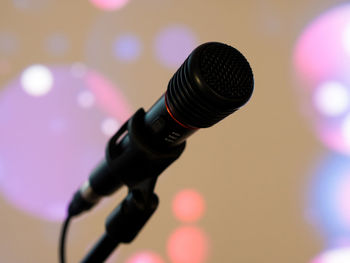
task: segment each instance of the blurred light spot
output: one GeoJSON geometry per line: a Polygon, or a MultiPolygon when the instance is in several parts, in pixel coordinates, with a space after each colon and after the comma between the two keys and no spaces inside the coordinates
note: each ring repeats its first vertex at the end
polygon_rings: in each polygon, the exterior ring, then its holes
{"type": "Polygon", "coordinates": [[[9,55],[15,54],[17,50],[19,45],[18,40],[14,34],[5,32],[0,32],[0,54],[4,56],[9,55]]]}
{"type": "Polygon", "coordinates": [[[348,55],[350,56],[350,22],[346,27],[343,34],[343,42],[344,48],[348,55]]]}
{"type": "Polygon", "coordinates": [[[125,119],[129,117],[130,113],[130,107],[127,103],[122,100],[117,99],[124,96],[118,89],[117,90],[114,86],[110,81],[98,73],[93,71],[89,71],[86,75],[84,80],[92,93],[94,93],[95,97],[96,104],[107,113],[111,116],[114,117],[116,113],[117,113],[125,119]],[[118,100],[118,104],[115,103],[116,100],[118,100]]]}
{"type": "Polygon", "coordinates": [[[205,203],[204,199],[200,193],[195,190],[189,189],[185,189],[178,193],[175,197],[172,205],[175,216],[178,220],[185,222],[194,222],[198,220],[203,216],[205,208],[205,203]]]}
{"type": "Polygon", "coordinates": [[[338,192],[337,190],[336,203],[338,204],[339,210],[340,215],[348,225],[350,230],[350,170],[349,172],[348,170],[349,174],[339,187],[338,192]]]}
{"type": "Polygon", "coordinates": [[[85,73],[86,75],[87,69],[86,65],[80,62],[77,62],[75,63],[71,66],[71,72],[74,77],[80,78],[84,77],[85,73]]]}
{"type": "Polygon", "coordinates": [[[312,259],[311,263],[349,263],[350,261],[350,248],[340,248],[338,249],[330,250],[323,253],[319,256],[313,260],[312,259]]]}
{"type": "Polygon", "coordinates": [[[48,52],[56,56],[60,56],[65,54],[67,52],[69,45],[68,39],[64,35],[58,34],[53,34],[46,39],[45,45],[48,52]]]}
{"type": "Polygon", "coordinates": [[[2,174],[3,179],[0,184],[0,192],[9,203],[19,209],[37,217],[54,221],[64,219],[68,202],[74,192],[87,177],[103,156],[106,138],[100,129],[101,123],[108,118],[112,118],[119,123],[123,122],[129,117],[128,108],[121,108],[128,103],[123,94],[102,75],[88,68],[83,78],[77,78],[71,74],[71,66],[44,67],[53,76],[55,88],[50,89],[50,96],[44,96],[38,100],[24,93],[22,83],[27,81],[23,74],[11,82],[1,91],[0,102],[0,125],[1,129],[0,144],[0,153],[2,170],[7,172],[2,174]],[[88,111],[77,106],[77,97],[80,92],[87,92],[92,93],[94,100],[94,107],[88,111]],[[105,109],[114,109],[113,114],[107,113],[105,109]],[[99,82],[89,80],[97,75],[99,82]],[[109,86],[97,85],[104,82],[109,83],[109,86]],[[102,100],[106,96],[110,100],[102,100]]]}
{"type": "Polygon", "coordinates": [[[308,119],[320,141],[331,149],[345,154],[350,155],[349,130],[346,119],[350,112],[350,77],[349,72],[350,64],[349,53],[346,48],[350,29],[349,19],[350,15],[350,3],[340,5],[325,12],[312,21],[302,33],[297,42],[293,56],[293,61],[297,80],[301,90],[300,94],[302,111],[308,119]]]}
{"type": "Polygon", "coordinates": [[[309,193],[310,195],[310,202],[308,208],[312,217],[312,223],[320,229],[320,231],[324,233],[330,244],[339,244],[339,240],[345,241],[346,240],[350,241],[350,188],[350,161],[349,157],[342,155],[332,155],[321,162],[314,175],[309,193]]]}
{"type": "Polygon", "coordinates": [[[160,63],[167,67],[172,68],[178,68],[197,45],[197,38],[195,35],[188,27],[180,25],[174,25],[166,28],[161,31],[158,35],[155,40],[155,52],[156,56],[160,63]]]}
{"type": "Polygon", "coordinates": [[[104,135],[111,136],[115,134],[119,128],[120,126],[118,122],[114,119],[110,118],[104,119],[101,125],[101,129],[104,135]]]}
{"type": "Polygon", "coordinates": [[[133,61],[137,59],[140,55],[141,51],[141,44],[139,40],[139,38],[134,35],[128,34],[129,35],[124,35],[117,38],[114,43],[114,54],[116,58],[121,60],[124,61],[133,61]]]}
{"type": "Polygon", "coordinates": [[[126,262],[127,263],[164,263],[164,260],[157,254],[153,252],[147,251],[143,252],[139,252],[130,257],[126,262]]]}
{"type": "Polygon", "coordinates": [[[168,255],[172,263],[201,263],[206,261],[208,257],[209,243],[208,239],[205,233],[200,229],[196,227],[182,227],[175,230],[171,235],[167,243],[167,249],[168,255]]]}
{"type": "Polygon", "coordinates": [[[130,0],[90,0],[91,3],[96,7],[103,10],[107,11],[111,11],[119,9],[125,6],[129,1],[130,0]]]}
{"type": "Polygon", "coordinates": [[[89,108],[93,106],[95,101],[94,95],[89,91],[83,91],[79,93],[77,99],[79,107],[80,105],[83,108],[89,108]]]}
{"type": "Polygon", "coordinates": [[[316,108],[323,114],[327,116],[336,116],[344,113],[349,109],[350,99],[349,90],[345,86],[340,83],[336,82],[327,82],[320,85],[314,94],[314,100],[316,108]]]}
{"type": "Polygon", "coordinates": [[[326,78],[336,78],[343,69],[347,68],[350,63],[344,47],[344,34],[347,30],[349,24],[350,10],[350,4],[344,4],[329,10],[322,14],[309,24],[298,39],[294,54],[294,65],[298,74],[305,82],[305,84],[314,84],[326,78]]]}
{"type": "Polygon", "coordinates": [[[23,71],[21,78],[21,83],[24,90],[24,91],[30,95],[35,96],[41,96],[45,95],[51,90],[53,83],[53,77],[49,69],[46,67],[42,65],[32,65],[23,71]]]}
{"type": "Polygon", "coordinates": [[[341,128],[342,132],[342,137],[343,137],[346,144],[350,147],[350,113],[348,116],[344,118],[341,128]]]}

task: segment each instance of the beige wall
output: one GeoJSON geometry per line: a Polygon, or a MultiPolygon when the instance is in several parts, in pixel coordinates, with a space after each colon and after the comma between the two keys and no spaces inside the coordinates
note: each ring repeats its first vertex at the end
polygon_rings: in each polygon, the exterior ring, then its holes
{"type": "MultiPolygon", "coordinates": [[[[154,35],[168,24],[186,24],[197,34],[199,42],[212,41],[226,42],[238,48],[249,59],[255,75],[255,91],[251,100],[244,108],[212,128],[200,131],[188,141],[188,146],[181,159],[168,169],[159,181],[157,189],[161,202],[159,209],[142,233],[132,245],[123,247],[120,253],[120,262],[133,252],[143,248],[157,251],[166,258],[165,242],[172,230],[179,225],[171,213],[171,200],[177,191],[185,187],[196,188],[205,195],[207,206],[206,214],[199,224],[208,234],[211,240],[211,253],[208,262],[287,263],[308,262],[323,249],[323,241],[305,219],[305,193],[309,170],[323,149],[298,109],[298,100],[291,76],[291,59],[294,43],[304,26],[321,12],[341,1],[293,1],[257,0],[235,1],[223,0],[209,1],[133,0],[120,11],[106,13],[96,9],[86,1],[51,0],[40,10],[27,11],[14,8],[11,1],[4,0],[0,8],[0,30],[17,34],[19,45],[17,51],[11,55],[2,54],[1,60],[11,63],[7,73],[0,76],[0,89],[4,88],[9,81],[19,75],[24,68],[33,63],[56,64],[69,64],[80,60],[103,73],[120,87],[129,100],[134,110],[141,106],[147,108],[165,91],[167,83],[174,71],[163,67],[154,59],[152,48],[154,35]],[[88,57],[87,44],[101,21],[115,22],[116,34],[125,28],[137,33],[141,37],[144,47],[141,58],[130,66],[96,62],[88,57]],[[43,39],[51,32],[63,32],[71,43],[66,54],[60,57],[52,56],[43,49],[43,39]]],[[[60,224],[37,219],[16,209],[0,197],[1,216],[0,261],[5,263],[22,262],[55,262],[60,224]]],[[[91,243],[102,233],[104,218],[123,195],[119,194],[101,209],[74,221],[69,234],[68,253],[70,262],[77,262],[91,243]]]]}

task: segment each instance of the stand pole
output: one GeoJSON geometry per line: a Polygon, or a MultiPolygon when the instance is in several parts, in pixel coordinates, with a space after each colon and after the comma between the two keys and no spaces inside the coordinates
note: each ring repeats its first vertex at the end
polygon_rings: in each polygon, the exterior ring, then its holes
{"type": "Polygon", "coordinates": [[[112,252],[116,249],[120,242],[117,241],[112,238],[106,233],[104,233],[104,234],[95,245],[81,262],[82,263],[94,263],[105,262],[105,261],[112,252]]]}

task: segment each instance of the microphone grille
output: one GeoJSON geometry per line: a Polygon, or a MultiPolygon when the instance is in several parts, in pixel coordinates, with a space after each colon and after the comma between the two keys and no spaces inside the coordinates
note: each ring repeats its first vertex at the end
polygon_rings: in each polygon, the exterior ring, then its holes
{"type": "Polygon", "coordinates": [[[199,63],[200,71],[205,81],[210,88],[223,97],[230,99],[234,98],[235,99],[244,98],[251,95],[251,89],[247,88],[252,84],[252,75],[250,66],[246,59],[237,50],[230,46],[223,44],[219,45],[208,45],[201,53],[202,55],[199,63]]]}
{"type": "Polygon", "coordinates": [[[246,103],[252,95],[254,84],[253,74],[248,62],[242,54],[234,48],[225,44],[216,42],[210,42],[201,45],[193,51],[170,80],[166,94],[167,105],[175,118],[182,123],[195,128],[202,128],[209,127],[221,120],[235,111],[246,103]]]}

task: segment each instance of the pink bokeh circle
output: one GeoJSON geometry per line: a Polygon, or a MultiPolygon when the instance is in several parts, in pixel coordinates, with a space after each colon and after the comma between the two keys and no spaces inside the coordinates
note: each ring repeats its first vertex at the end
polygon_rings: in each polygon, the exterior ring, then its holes
{"type": "Polygon", "coordinates": [[[184,25],[173,25],[166,27],[156,36],[155,43],[155,51],[156,57],[160,63],[166,67],[171,68],[178,68],[193,50],[196,46],[198,41],[195,33],[188,27],[184,25]]]}
{"type": "Polygon", "coordinates": [[[96,7],[103,10],[108,11],[112,11],[120,9],[126,5],[130,0],[90,0],[91,3],[96,7]]]}
{"type": "Polygon", "coordinates": [[[203,196],[197,191],[193,189],[185,189],[176,194],[173,200],[172,206],[173,212],[176,218],[181,221],[185,223],[190,223],[198,221],[203,215],[205,211],[205,202],[203,196]]]}
{"type": "Polygon", "coordinates": [[[125,263],[162,263],[166,262],[161,258],[161,256],[153,252],[149,251],[141,251],[143,252],[138,252],[131,256],[125,263]]]}
{"type": "Polygon", "coordinates": [[[348,69],[350,68],[350,4],[343,4],[325,12],[311,22],[300,35],[295,46],[293,57],[293,63],[295,75],[300,90],[302,110],[306,117],[310,119],[315,132],[321,142],[331,149],[345,154],[350,155],[350,77],[348,69]]]}
{"type": "Polygon", "coordinates": [[[206,262],[209,252],[209,240],[207,236],[203,230],[197,227],[191,226],[185,226],[177,229],[173,232],[168,240],[167,245],[167,250],[168,256],[172,263],[201,263],[206,262]]]}

